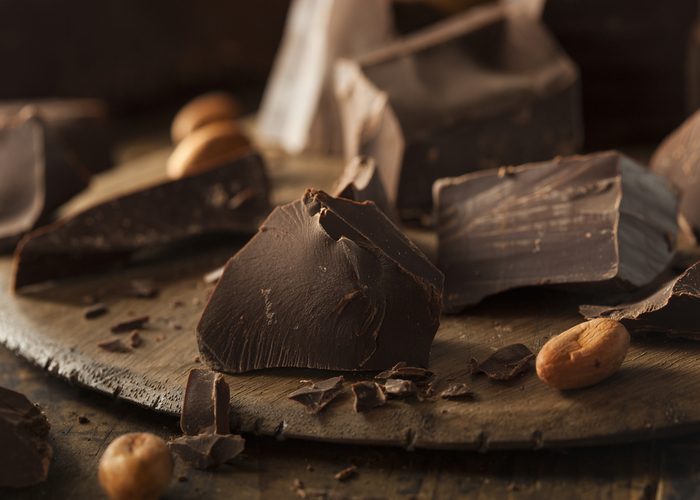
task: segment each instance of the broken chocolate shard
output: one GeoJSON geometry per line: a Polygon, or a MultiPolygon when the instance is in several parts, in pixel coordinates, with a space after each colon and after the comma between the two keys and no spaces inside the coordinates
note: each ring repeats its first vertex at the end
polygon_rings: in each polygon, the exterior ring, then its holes
{"type": "Polygon", "coordinates": [[[539,21],[506,8],[501,1],[487,5],[473,8],[351,60],[343,59],[336,64],[335,94],[339,103],[346,159],[362,153],[375,159],[389,199],[404,219],[430,212],[432,182],[441,177],[460,175],[468,171],[549,159],[555,155],[575,153],[583,140],[577,69],[539,21]]]}
{"type": "Polygon", "coordinates": [[[248,244],[229,260],[197,327],[199,348],[202,359],[215,369],[235,373],[270,367],[302,367],[338,370],[383,370],[402,360],[418,365],[427,364],[433,338],[438,327],[443,276],[373,203],[334,198],[321,191],[309,190],[301,200],[276,208],[248,244]]]}
{"type": "Polygon", "coordinates": [[[346,165],[343,172],[333,188],[333,195],[359,202],[364,201],[373,201],[387,216],[393,220],[397,219],[393,208],[389,202],[377,168],[373,159],[368,157],[359,156],[350,160],[346,165]]]}
{"type": "Polygon", "coordinates": [[[143,329],[149,321],[150,317],[148,316],[142,316],[123,321],[113,325],[110,329],[112,333],[123,333],[130,332],[134,330],[143,329]]]}
{"type": "Polygon", "coordinates": [[[503,381],[508,381],[531,369],[531,362],[534,358],[534,354],[524,344],[512,344],[499,349],[493,353],[483,361],[477,364],[473,373],[483,373],[492,380],[503,381]]]}
{"type": "Polygon", "coordinates": [[[201,174],[159,184],[127,194],[99,204],[28,234],[19,245],[15,257],[15,289],[36,283],[103,271],[111,266],[127,263],[137,252],[161,247],[204,235],[219,234],[247,235],[253,233],[262,219],[269,212],[268,185],[262,160],[258,155],[250,155],[201,174]],[[255,196],[242,205],[232,208],[229,202],[245,189],[253,189],[255,196]]]}
{"type": "Polygon", "coordinates": [[[595,306],[585,305],[580,307],[580,313],[588,319],[599,318],[609,318],[621,322],[630,333],[664,333],[670,336],[684,337],[700,341],[700,263],[696,263],[679,276],[667,283],[652,295],[638,302],[614,306],[595,306]]]}
{"type": "Polygon", "coordinates": [[[355,412],[362,413],[386,404],[386,398],[381,386],[375,382],[366,381],[352,384],[351,389],[354,396],[354,400],[353,407],[355,412]]]}
{"type": "Polygon", "coordinates": [[[379,373],[374,377],[379,380],[398,379],[409,380],[418,383],[424,383],[429,381],[434,376],[433,372],[424,368],[412,366],[408,366],[406,362],[399,362],[390,369],[379,373]]]}
{"type": "Polygon", "coordinates": [[[342,482],[353,478],[357,476],[358,472],[357,466],[353,465],[345,468],[336,473],[334,476],[335,479],[342,482]]]}
{"type": "Polygon", "coordinates": [[[24,395],[6,388],[0,387],[0,442],[3,446],[0,450],[0,487],[19,488],[30,486],[42,482],[46,479],[53,453],[52,448],[48,441],[50,426],[46,417],[39,407],[29,401],[24,395]]]}
{"type": "Polygon", "coordinates": [[[133,280],[130,282],[130,286],[127,292],[128,295],[133,297],[140,298],[154,298],[158,296],[159,292],[158,288],[153,281],[149,280],[133,280]]]}
{"type": "Polygon", "coordinates": [[[211,434],[229,434],[230,430],[229,412],[230,398],[230,391],[229,386],[221,374],[209,370],[193,369],[189,372],[186,386],[180,422],[181,431],[186,435],[211,434]]]}
{"type": "Polygon", "coordinates": [[[410,380],[406,380],[389,378],[384,383],[384,391],[387,397],[394,398],[403,398],[416,395],[418,391],[416,384],[410,380]]]}
{"type": "Polygon", "coordinates": [[[445,274],[445,312],[456,313],[488,296],[510,289],[529,286],[553,285],[576,292],[610,292],[643,287],[653,282],[670,264],[674,256],[677,227],[677,194],[664,179],[617,152],[604,152],[585,156],[573,156],[510,168],[509,176],[503,176],[495,169],[437,181],[434,188],[438,223],[438,265],[445,274]]]}
{"type": "Polygon", "coordinates": [[[131,332],[128,338],[129,345],[132,349],[140,347],[143,343],[143,340],[138,330],[136,330],[131,332]]]}
{"type": "Polygon", "coordinates": [[[130,347],[125,344],[121,339],[112,339],[108,340],[102,341],[97,344],[98,347],[106,351],[114,353],[128,353],[132,352],[130,347]]]}
{"type": "Polygon", "coordinates": [[[193,468],[203,470],[216,468],[221,465],[228,463],[240,454],[245,449],[245,441],[241,436],[229,434],[224,435],[216,434],[202,434],[194,436],[187,435],[176,438],[169,442],[170,449],[187,465],[193,468]]]}
{"type": "Polygon", "coordinates": [[[341,393],[344,380],[342,376],[337,376],[319,382],[313,383],[306,387],[301,388],[289,394],[288,398],[298,402],[305,406],[308,412],[314,414],[319,412],[323,409],[341,393]]]}
{"type": "Polygon", "coordinates": [[[453,383],[446,388],[440,392],[439,396],[443,399],[460,399],[473,398],[474,394],[469,385],[465,383],[453,383]]]}
{"type": "Polygon", "coordinates": [[[102,316],[108,313],[109,309],[104,303],[97,303],[88,307],[84,310],[83,315],[85,319],[94,319],[102,316]]]}

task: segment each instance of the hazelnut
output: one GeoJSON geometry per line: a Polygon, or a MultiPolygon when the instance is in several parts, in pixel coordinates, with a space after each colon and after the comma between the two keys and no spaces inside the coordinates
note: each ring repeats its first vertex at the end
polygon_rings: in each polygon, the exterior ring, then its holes
{"type": "Polygon", "coordinates": [[[619,369],[626,355],[630,341],[630,335],[622,324],[613,320],[601,318],[579,324],[549,340],[541,349],[536,359],[536,368],[539,378],[547,384],[558,389],[573,389],[593,385],[609,377],[619,369]]]}
{"type": "Polygon", "coordinates": [[[251,149],[250,143],[235,122],[214,122],[200,128],[189,135],[178,144],[167,161],[167,175],[172,179],[177,179],[187,176],[201,173],[219,166],[223,163],[249,153],[251,149]]]}
{"type": "Polygon", "coordinates": [[[178,144],[182,140],[188,135],[199,128],[207,124],[218,121],[232,121],[239,117],[240,113],[240,106],[233,96],[225,92],[210,92],[197,97],[192,100],[182,107],[173,120],[171,128],[171,137],[174,144],[178,144]]]}
{"type": "Polygon", "coordinates": [[[129,433],[121,436],[112,441],[103,454],[99,463],[99,480],[103,488],[111,499],[116,500],[128,499],[135,500],[148,500],[157,499],[167,488],[170,482],[173,470],[173,460],[169,449],[164,440],[150,433],[129,433]]]}

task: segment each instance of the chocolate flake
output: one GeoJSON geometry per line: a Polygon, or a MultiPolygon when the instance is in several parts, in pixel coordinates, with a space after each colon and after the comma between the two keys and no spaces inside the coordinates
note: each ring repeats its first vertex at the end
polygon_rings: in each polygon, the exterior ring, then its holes
{"type": "Polygon", "coordinates": [[[306,387],[301,388],[289,394],[288,398],[303,404],[308,412],[314,414],[318,413],[322,410],[339,395],[342,390],[344,380],[342,376],[337,376],[319,382],[313,383],[306,387]]]}
{"type": "Polygon", "coordinates": [[[366,381],[352,384],[351,389],[354,396],[354,410],[359,413],[368,411],[375,408],[386,404],[386,398],[380,385],[375,382],[366,381]]]}
{"type": "Polygon", "coordinates": [[[455,399],[472,398],[474,395],[469,385],[465,383],[452,383],[445,389],[440,393],[440,397],[444,399],[455,399]]]}
{"type": "Polygon", "coordinates": [[[83,314],[85,319],[94,319],[102,316],[108,313],[109,309],[104,303],[97,303],[90,306],[85,309],[83,314]]]}
{"type": "Polygon", "coordinates": [[[201,434],[194,436],[187,435],[176,438],[169,442],[169,447],[184,463],[193,468],[203,470],[216,468],[221,465],[229,462],[241,453],[244,449],[245,445],[245,441],[241,436],[229,434],[224,435],[214,434],[201,434]]]}
{"type": "Polygon", "coordinates": [[[132,297],[141,298],[153,298],[157,297],[159,293],[159,289],[155,285],[153,281],[149,280],[141,280],[132,280],[130,283],[130,287],[127,293],[132,297]]]}
{"type": "Polygon", "coordinates": [[[150,317],[146,315],[135,318],[123,321],[112,326],[110,331],[113,333],[123,333],[130,332],[134,330],[143,329],[145,325],[149,322],[150,317]]]}
{"type": "Polygon", "coordinates": [[[133,330],[130,334],[128,338],[130,348],[136,348],[141,346],[143,342],[143,340],[138,330],[133,330]]]}
{"type": "Polygon", "coordinates": [[[410,380],[417,383],[424,383],[433,378],[434,374],[433,372],[424,368],[412,366],[408,366],[406,362],[399,362],[390,369],[379,373],[374,377],[379,380],[400,379],[410,380]]]}
{"type": "Polygon", "coordinates": [[[334,476],[335,479],[342,482],[353,478],[358,475],[358,469],[356,465],[352,465],[345,468],[336,473],[334,476]]]}
{"type": "Polygon", "coordinates": [[[97,346],[104,350],[109,352],[120,353],[130,353],[131,349],[120,339],[112,339],[99,342],[97,346]]]}
{"type": "Polygon", "coordinates": [[[196,435],[209,433],[226,434],[230,432],[229,412],[230,400],[230,391],[229,386],[221,374],[209,370],[193,369],[189,373],[186,386],[180,422],[181,431],[186,435],[196,435]]]}
{"type": "Polygon", "coordinates": [[[399,379],[389,378],[384,383],[384,391],[387,397],[394,398],[403,398],[416,395],[418,391],[416,384],[412,381],[399,379]]]}
{"type": "Polygon", "coordinates": [[[492,380],[503,381],[510,380],[523,373],[531,369],[531,361],[535,356],[524,344],[512,344],[499,349],[477,365],[475,373],[483,373],[492,380]]]}

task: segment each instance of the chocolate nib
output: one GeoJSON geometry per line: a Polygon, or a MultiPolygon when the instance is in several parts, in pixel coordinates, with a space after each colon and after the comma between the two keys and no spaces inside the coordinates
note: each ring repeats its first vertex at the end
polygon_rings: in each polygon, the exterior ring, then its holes
{"type": "Polygon", "coordinates": [[[106,201],[84,211],[32,232],[19,244],[16,255],[15,288],[55,279],[101,271],[110,265],[127,262],[136,251],[159,247],[202,235],[226,233],[233,234],[251,234],[269,210],[267,181],[261,157],[250,155],[201,174],[163,183],[106,201]],[[231,201],[244,189],[256,194],[242,204],[231,207],[231,201]]]}
{"type": "Polygon", "coordinates": [[[416,395],[418,391],[416,384],[409,380],[394,379],[390,378],[384,382],[384,391],[387,397],[394,398],[401,398],[416,395]]]}
{"type": "Polygon", "coordinates": [[[375,382],[368,381],[370,382],[359,382],[352,384],[351,388],[354,396],[354,409],[356,413],[365,412],[377,407],[384,405],[386,402],[386,398],[380,385],[375,382]]]}
{"type": "Polygon", "coordinates": [[[342,390],[343,384],[343,377],[340,376],[313,383],[309,386],[301,388],[289,394],[288,398],[298,402],[304,405],[309,413],[318,413],[327,405],[339,395],[342,390]]]}
{"type": "Polygon", "coordinates": [[[555,159],[551,161],[479,172],[436,182],[434,189],[438,216],[438,264],[445,274],[445,311],[458,312],[490,295],[514,288],[537,285],[554,285],[581,292],[596,292],[644,286],[652,282],[669,266],[675,252],[677,197],[670,185],[661,178],[616,151],[555,159]]]}
{"type": "Polygon", "coordinates": [[[432,371],[419,367],[409,366],[404,362],[399,362],[390,369],[379,373],[374,377],[379,380],[400,379],[410,380],[418,383],[427,382],[432,378],[434,374],[432,371]]]}
{"type": "Polygon", "coordinates": [[[106,351],[116,353],[130,353],[131,351],[130,347],[125,344],[121,339],[113,339],[111,340],[106,340],[98,343],[97,346],[106,351]]]}
{"type": "Polygon", "coordinates": [[[335,474],[334,478],[339,481],[346,481],[352,478],[357,476],[358,474],[357,466],[353,465],[345,468],[335,474]]]}
{"type": "Polygon", "coordinates": [[[389,217],[394,221],[396,218],[394,211],[388,200],[384,187],[374,160],[368,157],[359,156],[350,160],[346,165],[344,170],[333,189],[333,195],[335,196],[357,201],[372,201],[389,217]]]}
{"type": "Polygon", "coordinates": [[[97,303],[90,306],[85,309],[83,313],[85,319],[94,319],[107,314],[109,310],[107,306],[103,303],[97,303]]]}
{"type": "Polygon", "coordinates": [[[223,434],[229,434],[230,430],[229,414],[230,396],[230,389],[222,375],[208,370],[192,369],[189,374],[185,391],[180,423],[181,431],[187,435],[196,435],[208,433],[223,434]]]}
{"type": "Polygon", "coordinates": [[[211,434],[201,434],[194,436],[183,436],[173,439],[169,444],[171,450],[183,460],[187,465],[196,469],[212,469],[217,467],[230,461],[241,453],[244,449],[245,445],[245,441],[241,436],[228,434],[227,435],[211,434]]]}
{"type": "Polygon", "coordinates": [[[53,452],[51,445],[47,441],[50,428],[49,424],[45,416],[38,407],[30,402],[24,395],[8,389],[0,387],[0,442],[2,446],[0,450],[0,487],[20,488],[39,483],[46,479],[53,452]]]}
{"type": "Polygon", "coordinates": [[[470,388],[468,384],[464,383],[455,383],[448,386],[447,388],[440,392],[440,397],[444,399],[457,399],[470,398],[474,395],[470,388]]]}
{"type": "Polygon", "coordinates": [[[216,370],[238,372],[271,367],[302,367],[339,370],[374,370],[387,368],[402,360],[421,365],[427,364],[431,344],[439,323],[443,276],[373,203],[334,198],[321,191],[309,190],[301,200],[276,208],[249,243],[228,262],[198,325],[198,342],[202,358],[216,370]]]}
{"type": "Polygon", "coordinates": [[[396,205],[403,218],[430,211],[432,184],[437,178],[461,174],[466,171],[547,159],[559,154],[571,154],[580,146],[582,135],[577,70],[542,24],[532,18],[512,13],[501,4],[473,8],[352,60],[340,60],[336,66],[336,91],[343,127],[346,158],[361,154],[375,158],[390,202],[396,205]]]}
{"type": "Polygon", "coordinates": [[[610,318],[621,322],[632,333],[651,332],[658,332],[670,335],[700,340],[700,263],[696,263],[677,278],[669,282],[656,292],[647,298],[638,302],[611,307],[607,306],[581,306],[580,313],[588,319],[601,317],[610,318]]]}
{"type": "Polygon", "coordinates": [[[111,333],[124,333],[129,332],[136,329],[144,329],[145,324],[149,322],[149,316],[142,316],[127,320],[116,324],[111,327],[111,333]]]}
{"type": "Polygon", "coordinates": [[[493,353],[483,361],[474,363],[474,373],[483,373],[491,379],[501,381],[505,381],[510,380],[527,371],[531,368],[531,361],[535,356],[527,347],[522,344],[512,344],[499,349],[493,353]]]}

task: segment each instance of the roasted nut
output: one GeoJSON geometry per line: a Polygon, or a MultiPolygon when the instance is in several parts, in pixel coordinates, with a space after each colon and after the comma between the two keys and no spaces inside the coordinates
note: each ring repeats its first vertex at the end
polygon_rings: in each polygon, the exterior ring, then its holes
{"type": "Polygon", "coordinates": [[[103,454],[99,463],[99,479],[102,486],[112,500],[130,499],[135,500],[150,500],[159,498],[170,482],[173,470],[173,460],[168,446],[161,438],[149,433],[130,433],[123,435],[112,441],[103,454]]]}
{"type": "Polygon", "coordinates": [[[171,128],[171,137],[174,144],[178,143],[191,133],[201,127],[207,124],[219,121],[234,121],[240,114],[240,107],[238,103],[230,94],[223,92],[210,92],[197,97],[186,104],[176,115],[173,120],[171,128]]]}
{"type": "Polygon", "coordinates": [[[621,323],[608,319],[595,319],[575,326],[549,340],[541,349],[536,359],[536,368],[539,378],[547,384],[558,389],[571,389],[585,387],[598,383],[616,372],[625,358],[630,342],[630,335],[621,323]]]}
{"type": "Polygon", "coordinates": [[[193,132],[180,142],[170,156],[167,163],[167,175],[172,179],[177,179],[186,176],[197,174],[216,167],[227,161],[243,156],[251,150],[250,143],[235,122],[215,122],[204,126],[193,132]]]}

